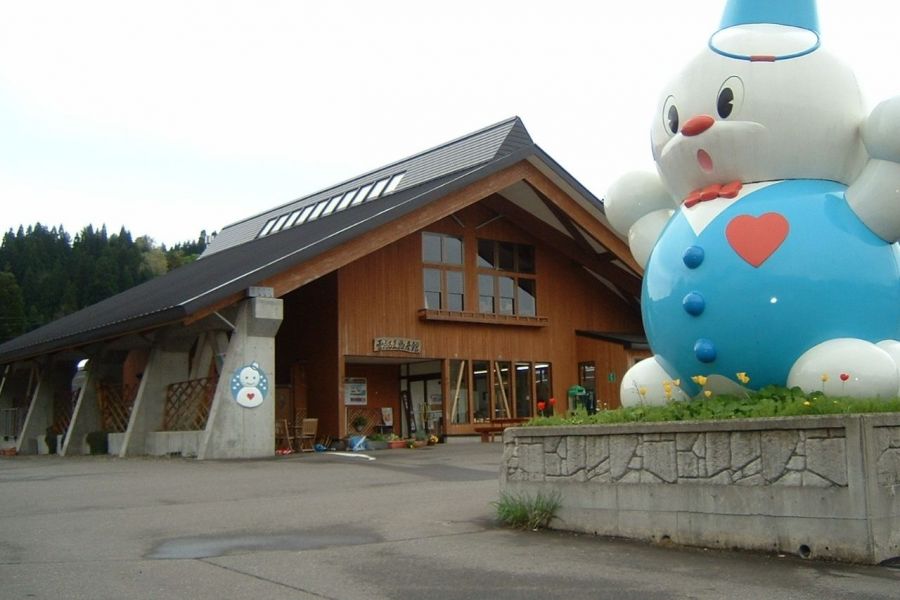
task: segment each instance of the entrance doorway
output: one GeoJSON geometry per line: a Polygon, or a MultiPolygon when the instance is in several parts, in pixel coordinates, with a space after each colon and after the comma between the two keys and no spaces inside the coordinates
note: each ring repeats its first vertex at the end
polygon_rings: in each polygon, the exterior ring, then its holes
{"type": "Polygon", "coordinates": [[[421,380],[409,380],[409,389],[417,431],[422,431],[428,434],[440,435],[442,431],[443,419],[443,400],[440,377],[421,380]]]}

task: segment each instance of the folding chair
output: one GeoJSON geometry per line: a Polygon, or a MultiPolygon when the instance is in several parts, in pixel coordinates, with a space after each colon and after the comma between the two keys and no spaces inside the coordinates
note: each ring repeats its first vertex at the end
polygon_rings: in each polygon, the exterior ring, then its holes
{"type": "Polygon", "coordinates": [[[294,450],[294,443],[295,437],[291,432],[286,419],[282,419],[275,422],[275,440],[276,450],[283,450],[287,449],[294,450]]]}
{"type": "Polygon", "coordinates": [[[315,443],[316,441],[318,418],[304,418],[302,421],[302,425],[299,444],[301,452],[311,452],[315,450],[315,443]]]}

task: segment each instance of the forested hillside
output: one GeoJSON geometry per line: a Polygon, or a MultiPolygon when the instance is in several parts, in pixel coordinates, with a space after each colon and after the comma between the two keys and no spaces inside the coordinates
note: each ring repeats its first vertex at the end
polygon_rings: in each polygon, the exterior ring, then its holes
{"type": "Polygon", "coordinates": [[[62,227],[49,229],[39,223],[26,228],[20,226],[17,232],[10,230],[4,235],[0,249],[0,343],[162,274],[181,265],[196,259],[206,246],[206,231],[201,232],[196,241],[180,243],[168,250],[164,245],[158,246],[147,236],[135,238],[124,228],[117,234],[108,235],[105,226],[96,230],[91,226],[86,227],[72,238],[62,227]]]}

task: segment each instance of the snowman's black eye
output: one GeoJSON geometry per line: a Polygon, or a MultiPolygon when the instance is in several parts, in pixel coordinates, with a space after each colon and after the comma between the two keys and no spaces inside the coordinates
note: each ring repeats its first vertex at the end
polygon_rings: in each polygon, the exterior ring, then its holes
{"type": "Polygon", "coordinates": [[[667,134],[671,136],[678,133],[680,124],[679,114],[673,96],[669,96],[665,101],[662,112],[662,121],[667,134]]]}
{"type": "Polygon", "coordinates": [[[718,116],[722,119],[726,119],[732,116],[739,114],[744,98],[744,86],[742,81],[738,76],[733,76],[726,79],[720,88],[717,95],[716,101],[716,105],[718,116]]]}
{"type": "Polygon", "coordinates": [[[734,92],[730,87],[726,87],[720,90],[717,100],[717,111],[720,117],[724,119],[730,116],[733,110],[734,92]]]}
{"type": "Polygon", "coordinates": [[[674,134],[678,132],[679,126],[679,117],[677,109],[675,105],[671,105],[668,110],[666,118],[667,118],[667,125],[670,132],[674,134]]]}

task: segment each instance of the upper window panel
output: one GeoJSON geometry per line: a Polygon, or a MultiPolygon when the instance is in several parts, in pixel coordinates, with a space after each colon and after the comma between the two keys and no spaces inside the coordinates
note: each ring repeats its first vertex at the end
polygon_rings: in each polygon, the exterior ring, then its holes
{"type": "Polygon", "coordinates": [[[423,262],[434,263],[439,263],[451,265],[463,265],[463,243],[460,237],[445,234],[427,233],[423,233],[422,242],[422,256],[423,262]]]}

